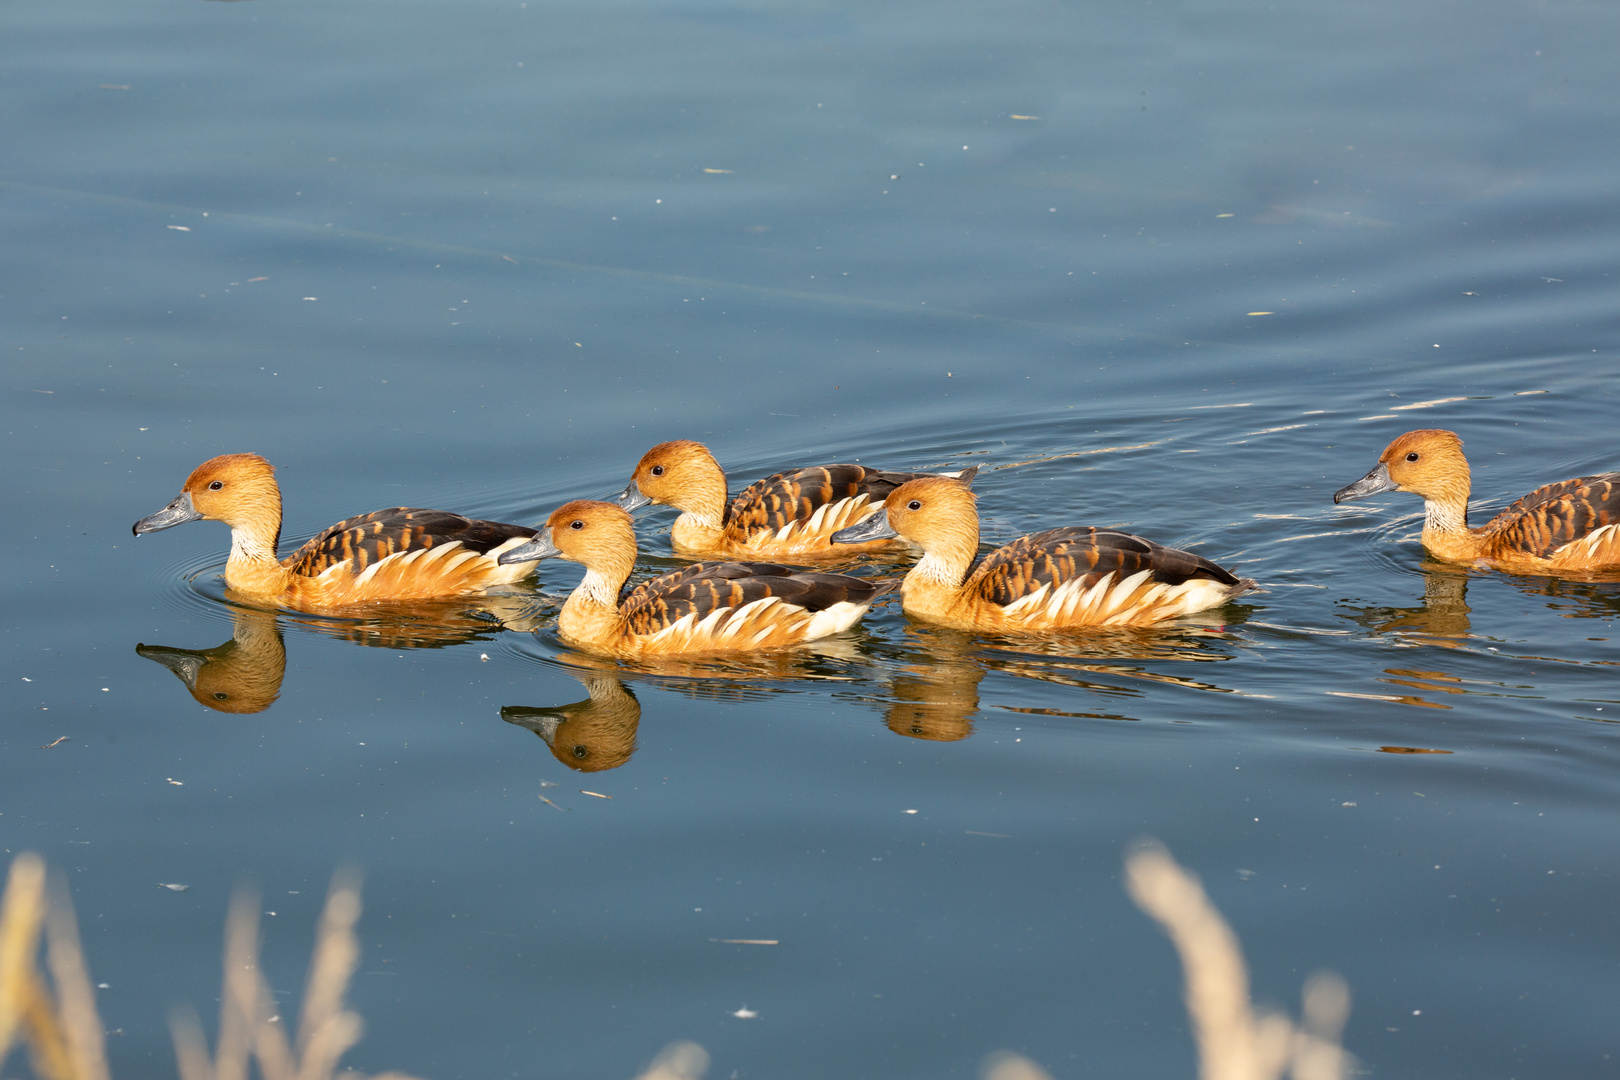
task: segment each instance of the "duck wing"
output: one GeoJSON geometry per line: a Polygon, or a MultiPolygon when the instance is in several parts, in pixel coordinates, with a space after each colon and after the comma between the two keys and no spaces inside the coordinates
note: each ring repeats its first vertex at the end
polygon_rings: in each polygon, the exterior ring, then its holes
{"type": "Polygon", "coordinates": [[[1529,493],[1493,517],[1480,531],[1487,536],[1489,551],[1526,552],[1549,558],[1560,548],[1607,527],[1620,524],[1620,473],[1606,473],[1573,479],[1545,486],[1529,493]]]}
{"type": "Polygon", "coordinates": [[[865,495],[869,506],[878,507],[895,488],[912,479],[933,474],[874,470],[857,464],[835,464],[780,473],[755,482],[735,497],[727,511],[726,527],[746,534],[766,529],[778,531],[795,523],[809,521],[823,508],[865,495]]]}
{"type": "Polygon", "coordinates": [[[727,561],[699,563],[642,583],[621,596],[619,611],[626,627],[635,634],[654,634],[695,613],[698,622],[715,612],[739,608],[754,601],[772,597],[810,612],[825,610],[839,603],[866,605],[893,586],[847,575],[807,571],[772,563],[727,561]]]}
{"type": "Polygon", "coordinates": [[[1242,580],[1209,560],[1189,552],[1160,545],[1141,537],[1121,531],[1088,527],[1065,527],[1026,535],[988,554],[970,576],[968,584],[986,600],[1005,607],[1048,587],[1052,589],[1082,577],[1089,584],[1111,571],[1118,582],[1148,570],[1154,582],[1175,586],[1199,578],[1237,587],[1242,580]]]}
{"type": "Polygon", "coordinates": [[[352,559],[351,571],[356,574],[394,554],[427,549],[458,542],[464,550],[482,555],[513,539],[526,540],[536,535],[535,528],[471,518],[449,512],[400,506],[340,521],[308,541],[281,563],[297,575],[316,576],[336,564],[352,559]]]}

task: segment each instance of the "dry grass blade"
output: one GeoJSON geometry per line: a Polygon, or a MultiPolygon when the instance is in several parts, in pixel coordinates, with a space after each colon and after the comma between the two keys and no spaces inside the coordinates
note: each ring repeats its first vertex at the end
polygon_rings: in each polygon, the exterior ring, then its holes
{"type": "Polygon", "coordinates": [[[1162,846],[1150,841],[1126,859],[1126,887],[1134,902],[1159,922],[1176,947],[1185,971],[1185,1001],[1198,1047],[1201,1080],[1276,1080],[1287,1068],[1296,1080],[1342,1080],[1351,1061],[1338,1042],[1349,1008],[1349,991],[1343,981],[1333,974],[1315,975],[1305,988],[1305,1030],[1300,1032],[1286,1016],[1255,1014],[1250,1001],[1247,970],[1239,940],[1206,895],[1198,879],[1178,865],[1162,846]]]}
{"type": "Polygon", "coordinates": [[[63,1031],[73,1076],[79,1080],[110,1080],[106,1058],[104,1029],[95,1002],[95,994],[83,956],[74,910],[65,885],[58,881],[51,894],[46,923],[47,959],[57,994],[57,1012],[63,1031]]]}
{"type": "Polygon", "coordinates": [[[296,1080],[320,1080],[331,1076],[339,1057],[362,1038],[363,1020],[342,1006],[345,992],[359,961],[359,944],[353,929],[361,912],[359,875],[346,868],[335,873],[318,927],[316,948],[310,966],[298,1032],[297,1055],[299,1063],[296,1080]]]}
{"type": "Polygon", "coordinates": [[[3,901],[0,901],[0,1065],[4,1061],[19,1034],[28,1041],[34,1071],[46,1080],[74,1080],[72,1057],[54,1006],[34,964],[46,912],[44,863],[36,856],[26,852],[13,860],[3,901]]]}
{"type": "Polygon", "coordinates": [[[1033,1061],[1015,1053],[1003,1051],[988,1056],[984,1061],[981,1072],[983,1080],[1051,1080],[1049,1074],[1033,1061]]]}
{"type": "MultiPolygon", "coordinates": [[[[345,1007],[344,997],[361,955],[354,929],[361,910],[358,875],[342,870],[334,878],[320,921],[295,1043],[290,1044],[280,1017],[276,1015],[273,992],[259,965],[259,897],[256,891],[240,887],[234,896],[227,925],[224,976],[218,1045],[212,1060],[195,1013],[179,1011],[170,1018],[181,1080],[248,1080],[250,1059],[256,1062],[262,1080],[365,1080],[361,1073],[337,1070],[338,1060],[361,1038],[363,1019],[345,1007]]],[[[411,1080],[402,1074],[388,1073],[377,1080],[411,1080]]]]}
{"type": "Polygon", "coordinates": [[[4,896],[0,903],[0,1065],[4,1062],[11,1048],[32,990],[33,961],[44,916],[44,865],[37,856],[25,853],[13,860],[4,896]]]}
{"type": "Polygon", "coordinates": [[[700,1080],[710,1063],[709,1055],[699,1044],[687,1041],[679,1041],[666,1046],[637,1080],[700,1080]]]}

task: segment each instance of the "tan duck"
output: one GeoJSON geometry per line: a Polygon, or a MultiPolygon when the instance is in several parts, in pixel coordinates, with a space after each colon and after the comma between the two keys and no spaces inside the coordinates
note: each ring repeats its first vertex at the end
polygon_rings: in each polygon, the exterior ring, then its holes
{"type": "Polygon", "coordinates": [[[1459,436],[1448,430],[1430,429],[1407,432],[1391,442],[1366,477],[1335,492],[1335,504],[1393,490],[1412,492],[1425,499],[1425,522],[1421,534],[1422,544],[1439,559],[1518,572],[1543,574],[1620,569],[1620,473],[1607,473],[1568,480],[1538,488],[1495,515],[1483,527],[1471,528],[1466,524],[1471,476],[1459,436]]]}
{"type": "Polygon", "coordinates": [[[426,599],[471,594],[522,579],[533,568],[500,564],[499,554],[527,542],[536,534],[532,528],[469,518],[453,513],[401,507],[346,519],[324,530],[283,560],[276,557],[282,517],[280,492],[270,463],[256,454],[227,454],[207,460],[190,474],[179,495],[164,508],[134,524],[136,536],[196,520],[219,520],[232,527],[232,545],[225,572],[226,585],[245,599],[270,602],[301,610],[317,611],[373,601],[426,599]]]}
{"type": "Polygon", "coordinates": [[[851,628],[886,589],[877,583],[846,575],[802,571],[767,562],[703,562],[654,578],[621,595],[636,561],[636,538],[629,513],[610,503],[580,500],[555,509],[534,540],[499,555],[503,565],[554,557],[584,564],[586,575],[565,603],[558,617],[559,634],[565,642],[591,652],[625,656],[652,656],[768,649],[817,640],[851,628]]]}
{"type": "Polygon", "coordinates": [[[548,708],[505,706],[499,711],[503,721],[529,729],[543,740],[557,760],[575,771],[592,772],[615,768],[625,763],[634,754],[641,708],[633,693],[618,679],[609,674],[580,675],[589,695],[584,701],[548,708]]]}
{"type": "Polygon", "coordinates": [[[1119,531],[1086,527],[1058,528],[1028,535],[994,550],[974,565],[979,545],[979,523],[973,491],[954,479],[931,477],[909,481],[890,494],[878,514],[833,536],[835,544],[898,536],[922,546],[924,554],[900,586],[905,613],[925,621],[976,631],[1033,632],[1090,627],[1143,626],[1222,605],[1255,585],[1197,555],[1119,531]]]}
{"type": "Polygon", "coordinates": [[[136,654],[159,663],[174,673],[184,684],[197,702],[217,712],[248,714],[264,711],[278,698],[285,671],[286,652],[281,629],[274,613],[237,607],[233,611],[233,638],[210,650],[194,650],[137,644],[136,654]]]}
{"type": "MultiPolygon", "coordinates": [[[[869,517],[896,486],[928,473],[880,471],[853,463],[799,469],[760,479],[728,502],[726,476],[706,445],[681,439],[656,445],[641,458],[628,485],[616,502],[631,511],[650,504],[674,506],[681,511],[672,528],[671,543],[677,552],[687,555],[793,559],[843,557],[865,550],[902,546],[892,539],[833,550],[828,540],[832,533],[869,517]]],[[[967,483],[978,470],[971,468],[955,475],[967,483]]]]}

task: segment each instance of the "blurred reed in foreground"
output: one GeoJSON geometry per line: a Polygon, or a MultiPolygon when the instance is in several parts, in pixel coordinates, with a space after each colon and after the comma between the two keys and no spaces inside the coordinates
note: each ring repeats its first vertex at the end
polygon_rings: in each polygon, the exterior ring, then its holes
{"type": "MultiPolygon", "coordinates": [[[[1256,1014],[1249,997],[1248,976],[1239,940],[1205,894],[1197,878],[1178,865],[1158,842],[1146,841],[1126,858],[1126,887],[1133,900],[1166,930],[1185,969],[1185,1000],[1200,1061],[1199,1080],[1278,1080],[1286,1073],[1294,1080],[1344,1080],[1352,1061],[1339,1042],[1349,1010],[1349,990],[1338,976],[1319,972],[1305,984],[1301,1024],[1279,1014],[1256,1014]]],[[[259,965],[259,898],[253,890],[237,889],[226,930],[225,962],[217,1045],[211,1056],[195,1011],[178,1009],[171,1018],[180,1080],[248,1080],[253,1061],[262,1080],[366,1080],[356,1071],[337,1072],[339,1058],[362,1037],[363,1020],[345,1007],[344,997],[360,956],[354,927],[361,910],[357,877],[342,870],[335,876],[320,920],[295,1040],[290,1043],[259,965]]],[[[27,1043],[35,1073],[43,1080],[109,1080],[102,1029],[69,898],[61,887],[47,893],[45,867],[37,856],[25,853],[14,859],[0,911],[0,1068],[16,1043],[27,1043]],[[54,996],[36,965],[42,928],[54,996]]],[[[699,1080],[709,1066],[709,1054],[694,1042],[678,1042],[666,1047],[637,1080],[699,1080]]],[[[1051,1080],[1038,1064],[1006,1052],[991,1055],[984,1063],[984,1080],[1051,1080]]],[[[412,1080],[402,1074],[385,1073],[374,1080],[412,1080]]]]}

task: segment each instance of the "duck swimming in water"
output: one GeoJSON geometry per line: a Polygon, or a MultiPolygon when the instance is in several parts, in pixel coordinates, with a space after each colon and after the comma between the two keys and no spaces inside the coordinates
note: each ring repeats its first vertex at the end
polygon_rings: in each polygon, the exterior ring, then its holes
{"type": "MultiPolygon", "coordinates": [[[[862,551],[903,546],[894,540],[874,540],[858,546],[830,547],[830,534],[870,516],[896,486],[929,473],[880,471],[856,464],[827,465],[779,473],[755,482],[728,503],[726,476],[708,448],[693,440],[665,441],[649,450],[637,465],[630,483],[615,502],[631,511],[650,504],[671,505],[682,511],[672,527],[671,539],[674,549],[683,555],[793,559],[843,557],[862,551]]],[[[971,468],[954,476],[967,483],[978,470],[971,468]]]]}
{"type": "Polygon", "coordinates": [[[1033,632],[1088,627],[1143,626],[1221,605],[1254,586],[1205,558],[1120,531],[1087,527],[1056,528],[1028,535],[992,551],[974,566],[979,544],[979,524],[974,493],[957,480],[929,477],[910,481],[890,493],[878,514],[833,535],[834,544],[898,536],[922,546],[924,554],[900,585],[905,613],[926,621],[970,631],[1033,632]]]}
{"type": "Polygon", "coordinates": [[[878,583],[847,575],[810,572],[761,562],[702,562],[623,590],[636,560],[636,538],[629,513],[611,503],[580,500],[555,509],[534,540],[499,555],[503,565],[554,557],[584,564],[586,576],[564,604],[557,621],[561,639],[587,651],[622,656],[652,656],[770,649],[828,637],[854,625],[886,589],[878,583]]]}
{"type": "Polygon", "coordinates": [[[1468,528],[1467,515],[1471,476],[1459,436],[1448,430],[1428,429],[1409,432],[1391,441],[1367,476],[1333,494],[1336,504],[1394,490],[1418,493],[1425,500],[1425,520],[1420,542],[1437,557],[1450,562],[1469,563],[1522,573],[1542,574],[1620,569],[1620,473],[1606,473],[1572,479],[1538,488],[1507,507],[1479,528],[1468,528]]]}
{"type": "Polygon", "coordinates": [[[276,559],[282,518],[281,497],[271,464],[257,454],[218,455],[194,469],[177,497],[164,508],[134,524],[136,536],[196,520],[221,520],[232,528],[232,545],[225,572],[225,584],[242,597],[315,611],[375,601],[424,599],[472,594],[522,579],[533,568],[504,565],[497,560],[500,553],[527,542],[536,534],[532,528],[474,519],[448,512],[400,507],[346,519],[318,534],[286,558],[276,559]]]}

